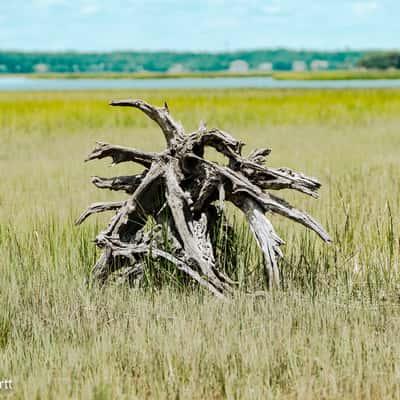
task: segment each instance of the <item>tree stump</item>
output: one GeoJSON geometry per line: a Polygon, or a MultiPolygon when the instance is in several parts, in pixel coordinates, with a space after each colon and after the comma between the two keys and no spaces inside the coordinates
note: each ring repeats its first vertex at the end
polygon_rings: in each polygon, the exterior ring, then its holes
{"type": "Polygon", "coordinates": [[[224,202],[228,201],[241,210],[245,216],[264,257],[264,265],[269,287],[278,286],[280,281],[277,257],[283,257],[280,247],[284,242],[277,235],[265,213],[275,213],[295,221],[316,232],[324,241],[329,242],[330,237],[321,225],[306,213],[295,208],[270,192],[283,189],[292,189],[317,198],[320,184],[317,180],[284,168],[271,168],[264,165],[271,150],[265,148],[253,151],[245,158],[241,152],[244,144],[227,133],[217,129],[208,129],[203,122],[195,132],[186,134],[181,124],[173,120],[166,105],[160,109],[141,100],[112,100],[109,105],[138,108],[158,124],[164,135],[167,145],[166,149],[160,153],[145,152],[131,148],[98,142],[85,161],[111,157],[114,164],[125,162],[134,162],[144,166],[142,174],[109,178],[93,177],[91,182],[99,188],[126,192],[129,196],[127,200],[116,202],[93,203],[75,223],[79,224],[92,214],[107,211],[116,211],[106,229],[96,237],[95,243],[103,251],[92,271],[93,279],[103,284],[111,274],[124,266],[129,277],[137,280],[143,275],[146,257],[167,260],[218,297],[224,297],[235,289],[235,282],[222,271],[215,258],[215,244],[212,239],[211,231],[223,209],[224,202]],[[227,158],[227,165],[222,165],[204,158],[205,146],[212,147],[227,158]],[[146,223],[151,216],[157,224],[156,229],[146,230],[146,223]],[[167,234],[162,234],[161,224],[166,226],[167,234]]]}

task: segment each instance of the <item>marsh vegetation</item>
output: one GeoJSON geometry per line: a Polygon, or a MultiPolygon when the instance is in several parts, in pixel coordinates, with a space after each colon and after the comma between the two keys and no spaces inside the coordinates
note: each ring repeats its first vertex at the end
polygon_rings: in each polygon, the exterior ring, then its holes
{"type": "Polygon", "coordinates": [[[222,302],[197,288],[182,284],[181,277],[156,264],[149,270],[142,288],[133,289],[112,285],[103,290],[86,287],[85,280],[97,256],[92,240],[109,216],[99,216],[78,229],[72,222],[90,202],[120,199],[120,194],[99,190],[86,184],[91,175],[111,176],[140,171],[134,166],[121,164],[111,170],[103,163],[81,164],[96,139],[151,151],[163,150],[164,145],[155,125],[138,113],[108,108],[108,99],[134,96],[122,91],[15,93],[0,93],[0,279],[0,376],[12,379],[14,398],[199,398],[400,398],[400,348],[397,341],[400,327],[399,227],[400,205],[399,154],[400,90],[298,90],[138,91],[133,95],[160,106],[166,99],[175,116],[193,131],[201,119],[232,133],[248,144],[248,148],[271,147],[271,165],[288,167],[319,177],[323,184],[319,201],[288,192],[289,201],[313,214],[330,232],[334,242],[329,246],[322,245],[313,234],[273,216],[274,228],[286,240],[285,259],[281,264],[283,290],[267,293],[258,249],[238,215],[231,213],[241,235],[218,256],[237,257],[240,290],[231,302],[222,302]],[[259,295],[244,295],[246,289],[259,295]]]}

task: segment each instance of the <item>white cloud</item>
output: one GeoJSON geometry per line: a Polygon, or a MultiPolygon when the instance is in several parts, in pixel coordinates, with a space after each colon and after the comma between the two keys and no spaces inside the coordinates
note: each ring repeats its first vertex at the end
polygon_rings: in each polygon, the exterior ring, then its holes
{"type": "Polygon", "coordinates": [[[66,0],[33,0],[33,5],[41,7],[46,8],[53,6],[60,5],[64,5],[67,3],[66,0]]]}
{"type": "Polygon", "coordinates": [[[378,3],[374,1],[358,1],[360,2],[353,3],[352,7],[354,15],[360,17],[372,14],[372,13],[378,9],[378,3]]]}
{"type": "Polygon", "coordinates": [[[280,0],[272,0],[269,4],[265,5],[262,6],[262,10],[265,14],[272,15],[280,14],[283,10],[282,5],[280,0]]]}
{"type": "Polygon", "coordinates": [[[96,14],[100,9],[98,5],[94,3],[90,3],[88,4],[84,4],[80,9],[80,13],[85,15],[89,15],[96,14]]]}
{"type": "Polygon", "coordinates": [[[48,9],[55,6],[67,6],[72,9],[77,9],[81,14],[88,15],[94,14],[101,10],[96,0],[32,0],[32,4],[37,7],[44,9],[48,9]]]}

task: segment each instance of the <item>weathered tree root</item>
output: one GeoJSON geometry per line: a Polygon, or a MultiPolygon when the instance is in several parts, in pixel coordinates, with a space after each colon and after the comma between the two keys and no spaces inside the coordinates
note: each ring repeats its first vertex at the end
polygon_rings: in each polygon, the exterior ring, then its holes
{"type": "Polygon", "coordinates": [[[321,185],[317,180],[284,168],[275,169],[264,166],[270,149],[255,150],[247,158],[241,155],[242,143],[227,133],[216,129],[209,129],[203,124],[193,133],[185,134],[183,127],[172,119],[167,106],[159,108],[140,100],[111,101],[111,106],[124,106],[138,108],[159,125],[167,141],[167,149],[161,153],[149,153],[130,148],[102,143],[98,143],[86,161],[111,157],[114,164],[131,161],[144,166],[145,170],[138,175],[107,178],[93,177],[92,182],[96,187],[124,191],[130,195],[126,201],[105,203],[93,203],[75,223],[80,224],[91,214],[116,209],[116,213],[111,219],[106,230],[98,234],[94,243],[104,251],[92,271],[92,278],[104,283],[110,274],[124,267],[132,279],[142,277],[147,257],[167,260],[218,297],[224,297],[233,291],[235,283],[219,267],[214,255],[215,245],[211,239],[211,231],[218,215],[215,204],[221,208],[225,201],[229,201],[242,211],[247,219],[257,242],[264,255],[265,271],[270,287],[279,286],[280,279],[277,258],[283,256],[280,247],[284,242],[278,237],[265,213],[276,213],[300,223],[314,231],[326,242],[330,241],[329,236],[320,224],[307,214],[293,207],[285,201],[271,194],[269,190],[293,189],[318,198],[317,192],[321,185]],[[204,159],[204,149],[208,145],[228,158],[228,165],[224,166],[204,159]],[[158,225],[152,232],[146,232],[145,227],[148,217],[153,217],[158,225]]]}

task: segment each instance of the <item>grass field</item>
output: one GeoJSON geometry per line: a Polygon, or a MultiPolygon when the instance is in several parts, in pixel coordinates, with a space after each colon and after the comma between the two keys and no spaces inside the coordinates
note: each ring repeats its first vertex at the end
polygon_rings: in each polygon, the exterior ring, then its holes
{"type": "MultiPolygon", "coordinates": [[[[345,398],[379,399],[400,398],[400,279],[399,275],[400,169],[400,90],[248,90],[190,91],[27,93],[0,93],[0,302],[0,380],[13,379],[13,390],[0,396],[22,399],[180,398],[185,399],[328,399],[345,398]],[[258,146],[271,147],[270,166],[286,166],[321,179],[323,187],[319,201],[298,194],[280,193],[287,199],[311,213],[325,225],[335,241],[329,246],[322,245],[316,236],[273,215],[272,220],[280,236],[286,240],[285,259],[282,263],[283,290],[256,296],[239,292],[231,302],[222,302],[197,289],[183,288],[172,278],[165,277],[162,287],[137,289],[110,286],[103,290],[87,287],[84,282],[97,255],[91,240],[110,215],[91,219],[84,227],[75,227],[72,222],[90,202],[122,198],[120,194],[97,190],[89,183],[91,175],[112,176],[137,171],[136,167],[122,164],[110,169],[105,162],[82,163],[97,139],[148,150],[163,149],[163,138],[151,121],[137,111],[109,108],[106,103],[111,99],[133,96],[161,105],[167,99],[171,113],[193,131],[201,118],[247,142],[245,153],[258,146]]],[[[246,291],[266,290],[255,247],[244,228],[242,241],[234,249],[241,264],[251,272],[241,285],[246,291]]]]}
{"type": "Polygon", "coordinates": [[[400,70],[391,70],[387,71],[383,70],[367,70],[363,71],[353,70],[333,70],[331,71],[316,71],[294,72],[279,72],[273,73],[274,79],[283,80],[363,80],[396,79],[400,79],[400,70]]]}

